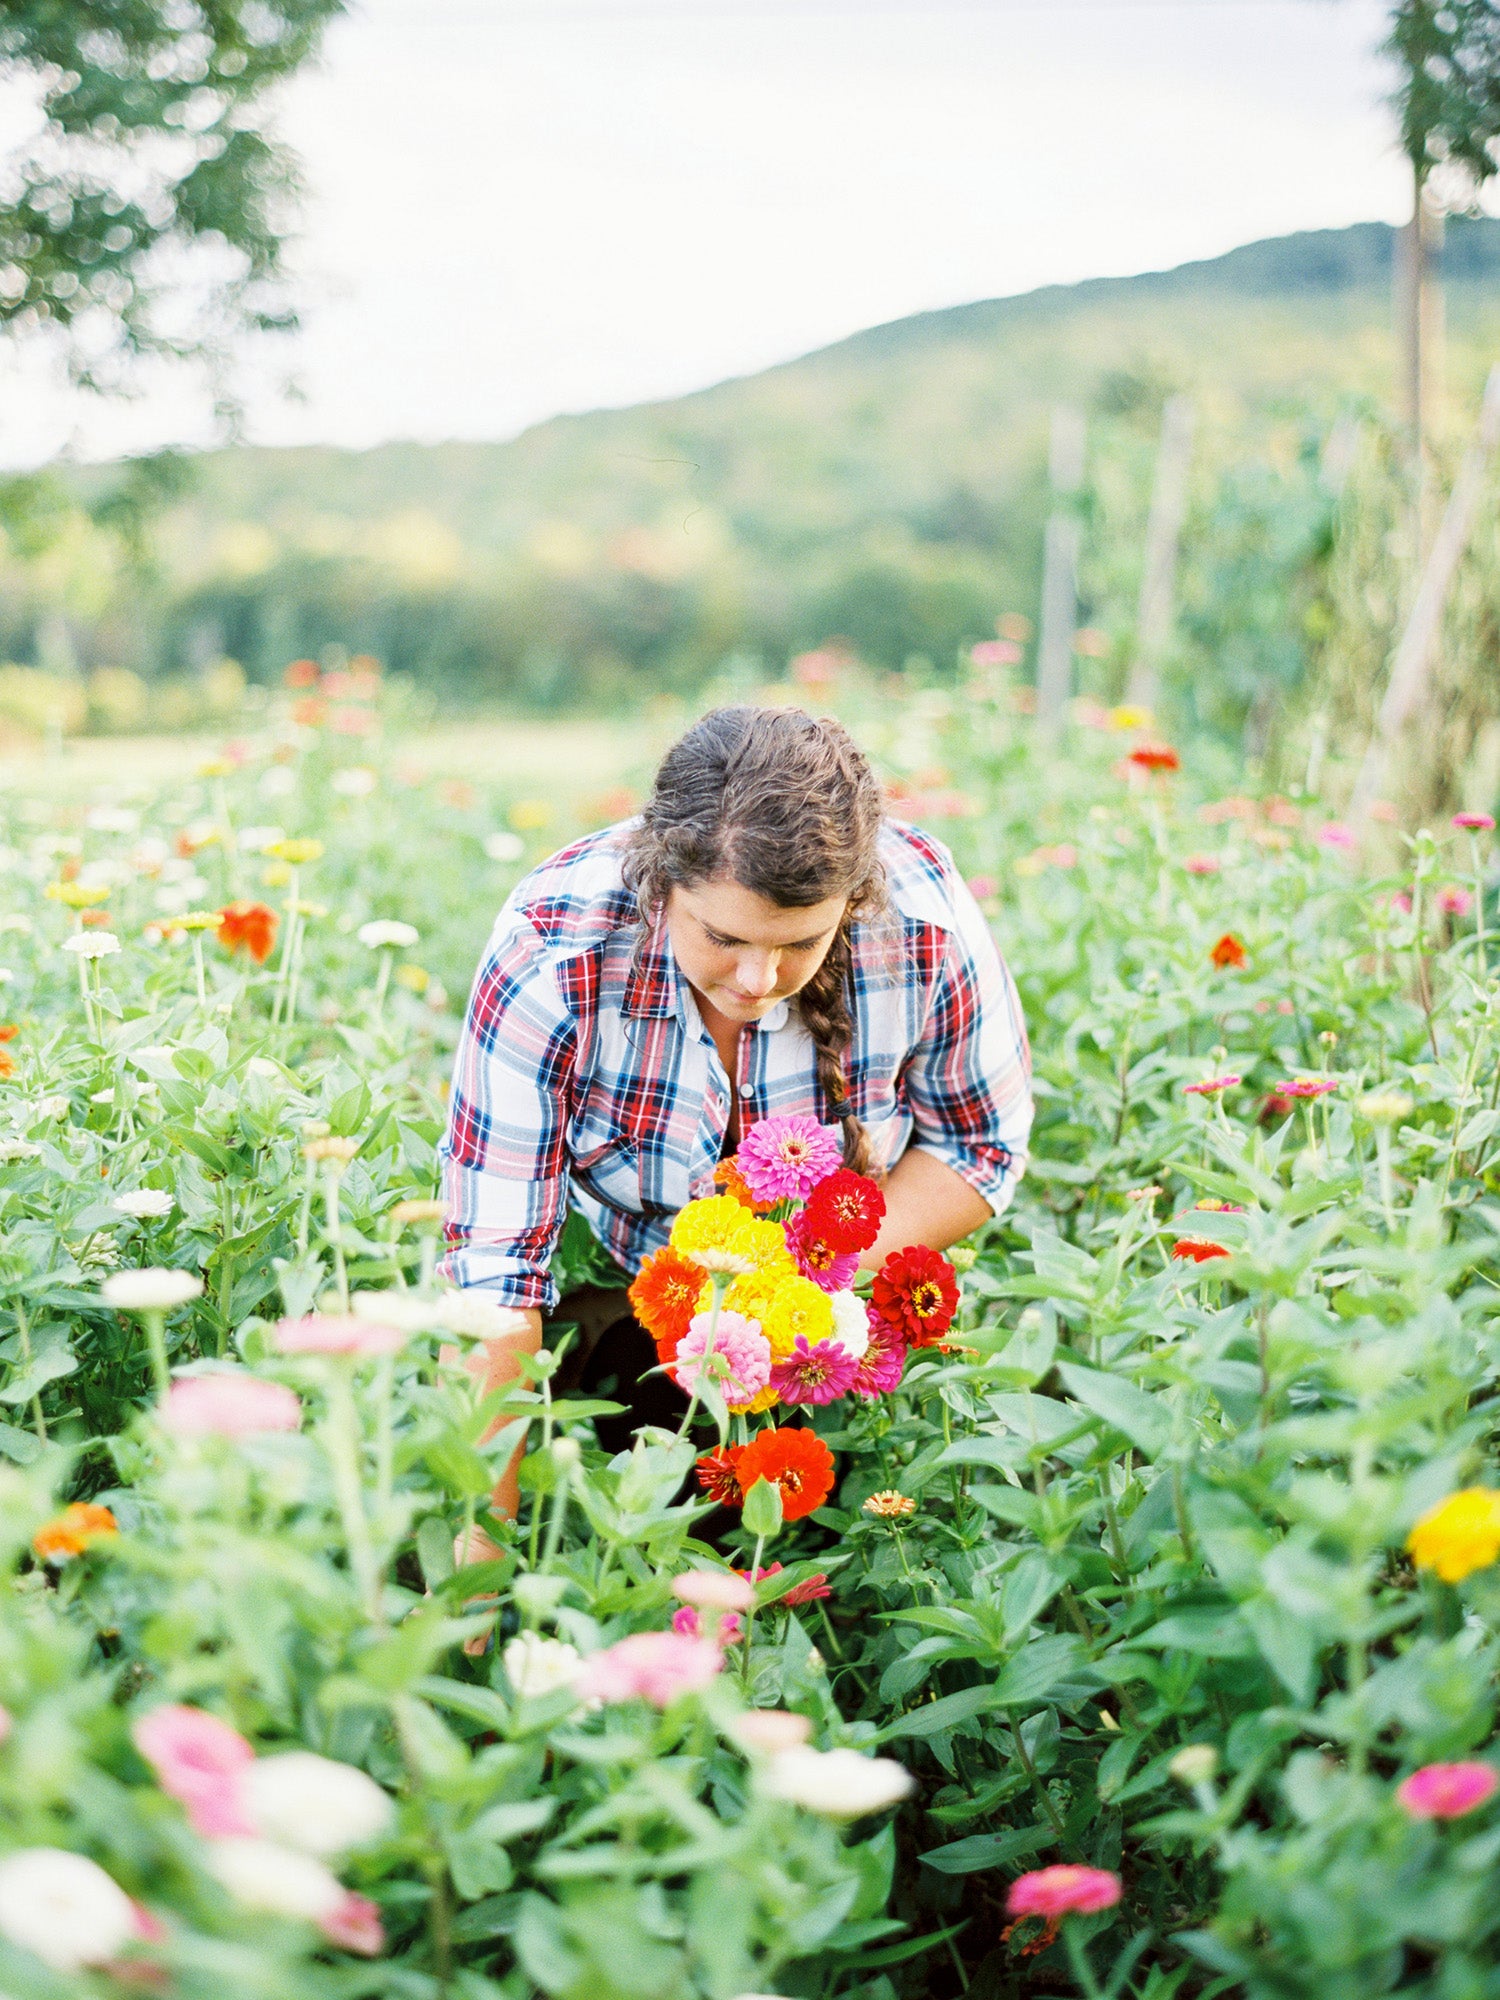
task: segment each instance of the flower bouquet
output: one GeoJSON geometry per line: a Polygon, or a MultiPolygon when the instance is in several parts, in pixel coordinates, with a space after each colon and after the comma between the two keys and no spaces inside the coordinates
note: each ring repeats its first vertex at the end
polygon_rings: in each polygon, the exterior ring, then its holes
{"type": "Polygon", "coordinates": [[[956,1311],[960,1294],[953,1265],[939,1253],[920,1246],[892,1251],[872,1278],[868,1299],[854,1288],[860,1255],[876,1242],[886,1209],[878,1184],[843,1165],[842,1135],[807,1116],[785,1115],[759,1121],[715,1175],[725,1192],[689,1202],[676,1216],[667,1245],[647,1259],[628,1293],[637,1317],[654,1338],[662,1367],[690,1396],[683,1430],[700,1403],[720,1422],[721,1447],[698,1458],[698,1483],[717,1502],[738,1507],[761,1479],[779,1487],[783,1519],[795,1520],[822,1506],[833,1486],[833,1457],[826,1443],[809,1428],[776,1424],[774,1411],[829,1404],[849,1394],[870,1401],[898,1387],[910,1348],[941,1344],[956,1311]]]}

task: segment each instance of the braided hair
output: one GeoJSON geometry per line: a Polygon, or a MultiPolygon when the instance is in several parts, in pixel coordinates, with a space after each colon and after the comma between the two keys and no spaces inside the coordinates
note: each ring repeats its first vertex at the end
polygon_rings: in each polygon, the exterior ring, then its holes
{"type": "Polygon", "coordinates": [[[651,797],[627,845],[623,872],[646,925],[652,922],[673,889],[725,877],[784,909],[809,907],[842,894],[849,903],[823,964],[795,997],[811,1037],[824,1115],[842,1123],[845,1163],[867,1174],[876,1166],[870,1138],[851,1106],[844,1060],[854,1035],[850,987],[852,925],[884,909],[886,884],[876,848],[883,814],[881,791],[866,759],[841,724],[794,709],[729,706],[705,714],[668,752],[658,771],[651,797]]]}

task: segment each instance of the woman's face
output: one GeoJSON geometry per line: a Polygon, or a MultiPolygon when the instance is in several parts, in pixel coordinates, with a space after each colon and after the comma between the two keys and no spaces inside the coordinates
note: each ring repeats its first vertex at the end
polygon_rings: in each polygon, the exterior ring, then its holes
{"type": "Polygon", "coordinates": [[[731,1022],[752,1022],[764,1016],[776,1003],[796,993],[814,976],[832,945],[847,908],[848,897],[836,896],[811,906],[787,909],[731,880],[711,880],[689,888],[673,887],[666,906],[667,930],[676,962],[699,996],[731,1022]]]}

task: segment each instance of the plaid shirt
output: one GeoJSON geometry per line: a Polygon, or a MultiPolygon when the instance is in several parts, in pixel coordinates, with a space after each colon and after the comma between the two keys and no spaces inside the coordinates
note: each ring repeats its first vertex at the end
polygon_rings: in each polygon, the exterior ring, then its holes
{"type": "MultiPolygon", "coordinates": [[[[775,1113],[834,1118],[817,1082],[812,1041],[793,1000],[780,1002],[742,1034],[739,1077],[729,1078],[671,951],[662,920],[643,937],[632,897],[622,884],[619,826],[567,846],[522,879],[505,904],[476,977],[456,1062],[443,1160],[448,1205],[446,1275],[518,1307],[556,1304],[548,1266],[569,1206],[580,1208],[606,1249],[631,1273],[666,1240],[673,1217],[689,1200],[711,1193],[735,1091],[741,1128],[775,1113]]],[[[1029,1050],[1015,987],[947,850],[915,827],[888,822],[881,836],[890,914],[852,930],[853,1041],[845,1059],[853,1106],[888,1165],[913,1142],[958,1172],[998,1213],[1008,1202],[1024,1169],[1031,1114],[1029,1050]]]]}

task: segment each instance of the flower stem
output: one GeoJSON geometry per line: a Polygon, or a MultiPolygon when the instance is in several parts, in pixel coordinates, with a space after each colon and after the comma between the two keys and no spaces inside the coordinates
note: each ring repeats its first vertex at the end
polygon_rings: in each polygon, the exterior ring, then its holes
{"type": "Polygon", "coordinates": [[[141,1314],[146,1334],[153,1377],[159,1403],[164,1403],[169,1392],[170,1380],[164,1328],[164,1314],[158,1309],[144,1309],[141,1314]]]}
{"type": "Polygon", "coordinates": [[[352,1382],[352,1362],[336,1356],[329,1363],[325,1440],[333,1476],[335,1495],[360,1606],[371,1623],[380,1623],[380,1579],[362,1493],[362,1436],[352,1382]]]}

